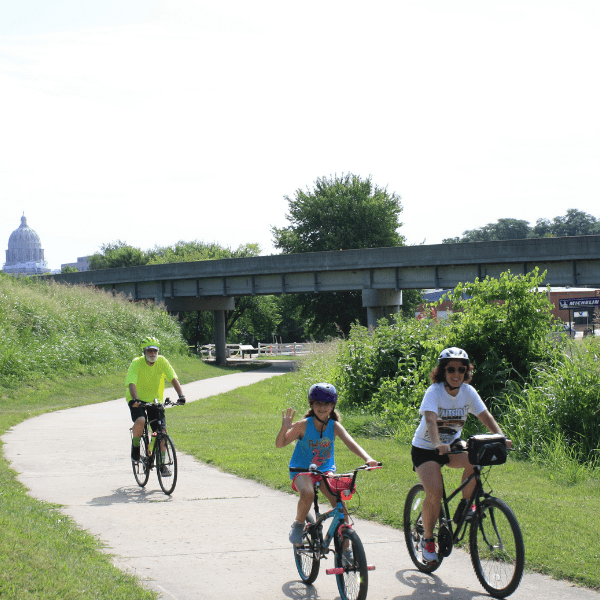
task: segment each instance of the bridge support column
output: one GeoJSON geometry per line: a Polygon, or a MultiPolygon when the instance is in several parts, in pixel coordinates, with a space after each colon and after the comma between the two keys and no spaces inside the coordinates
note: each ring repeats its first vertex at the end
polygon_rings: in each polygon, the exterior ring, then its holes
{"type": "Polygon", "coordinates": [[[226,365],[226,356],[227,352],[226,343],[226,325],[225,310],[215,310],[214,313],[215,335],[215,346],[216,364],[222,365],[226,365]]]}
{"type": "Polygon", "coordinates": [[[367,322],[368,328],[373,328],[377,327],[377,323],[380,319],[385,318],[390,322],[393,315],[399,312],[402,301],[402,292],[398,290],[382,289],[362,289],[362,304],[367,310],[367,322]]]}

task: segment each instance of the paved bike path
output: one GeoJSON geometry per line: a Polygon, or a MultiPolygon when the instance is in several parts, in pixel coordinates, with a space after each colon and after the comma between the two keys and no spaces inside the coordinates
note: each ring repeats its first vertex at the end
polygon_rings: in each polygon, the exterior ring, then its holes
{"type": "MultiPolygon", "coordinates": [[[[45,414],[19,424],[3,436],[5,454],[34,498],[57,504],[82,527],[103,541],[118,567],[138,575],[145,585],[169,600],[302,600],[325,600],[339,598],[335,578],[325,574],[326,560],[314,585],[306,586],[299,581],[287,535],[296,509],[296,497],[217,470],[179,452],[179,476],[175,493],[169,498],[161,492],[154,470],[145,489],[139,488],[133,478],[129,457],[130,440],[128,429],[131,424],[124,399],[45,414]]],[[[401,531],[357,519],[355,526],[364,544],[369,563],[377,566],[369,575],[369,599],[477,600],[487,598],[474,574],[468,556],[456,550],[432,576],[416,571],[408,556],[401,531]]],[[[188,401],[198,400],[287,372],[291,364],[277,363],[265,369],[204,380],[183,386],[188,401]]],[[[599,600],[600,594],[529,573],[511,599],[599,600]]]]}

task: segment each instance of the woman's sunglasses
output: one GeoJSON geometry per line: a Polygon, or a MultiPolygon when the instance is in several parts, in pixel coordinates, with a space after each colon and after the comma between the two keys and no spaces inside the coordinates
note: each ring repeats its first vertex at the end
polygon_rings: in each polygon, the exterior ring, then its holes
{"type": "Polygon", "coordinates": [[[458,370],[458,373],[463,374],[467,371],[466,367],[462,366],[457,368],[453,367],[446,367],[446,372],[450,374],[452,374],[456,371],[454,370],[458,370]]]}

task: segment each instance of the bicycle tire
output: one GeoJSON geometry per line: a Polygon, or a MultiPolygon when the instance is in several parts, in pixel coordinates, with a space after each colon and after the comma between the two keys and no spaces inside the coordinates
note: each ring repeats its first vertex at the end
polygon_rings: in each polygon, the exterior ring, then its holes
{"type": "Polygon", "coordinates": [[[147,484],[150,473],[150,457],[148,457],[147,444],[147,438],[143,435],[140,439],[140,459],[138,462],[132,461],[133,474],[139,486],[143,488],[147,484]]]}
{"type": "Polygon", "coordinates": [[[156,442],[156,461],[157,473],[160,487],[165,494],[170,495],[173,493],[177,482],[177,458],[174,444],[171,439],[167,434],[163,434],[156,442]],[[162,471],[163,467],[167,467],[171,473],[170,477],[162,475],[162,471]],[[161,448],[163,442],[165,445],[165,454],[164,459],[161,448]]]}
{"type": "Polygon", "coordinates": [[[339,592],[342,600],[365,600],[367,595],[368,585],[368,567],[365,553],[363,545],[357,533],[353,530],[345,527],[342,532],[342,539],[336,539],[335,564],[336,568],[344,567],[344,572],[341,574],[336,574],[336,578],[339,592]],[[348,548],[352,550],[353,562],[349,565],[344,555],[344,545],[349,542],[348,548]]]}
{"type": "Polygon", "coordinates": [[[521,530],[515,515],[506,502],[497,498],[490,498],[483,501],[478,513],[471,523],[470,538],[470,549],[472,565],[481,584],[490,595],[497,598],[503,598],[513,593],[520,584],[524,569],[525,550],[521,530]]]}
{"type": "MultiPolygon", "coordinates": [[[[320,565],[320,540],[318,534],[312,530],[304,529],[302,543],[300,546],[294,546],[294,557],[297,569],[301,579],[307,585],[312,584],[316,579],[319,573],[320,565]]],[[[314,518],[309,514],[306,519],[306,523],[314,524],[314,518]]]]}
{"type": "MultiPolygon", "coordinates": [[[[421,543],[424,536],[424,529],[422,521],[422,507],[426,496],[423,485],[419,483],[414,485],[408,492],[405,502],[403,518],[404,535],[409,555],[415,566],[421,571],[427,573],[431,573],[438,569],[443,560],[443,556],[438,552],[438,561],[434,563],[424,561],[422,557],[421,543]]],[[[437,539],[439,527],[439,520],[434,527],[434,537],[437,539]]]]}

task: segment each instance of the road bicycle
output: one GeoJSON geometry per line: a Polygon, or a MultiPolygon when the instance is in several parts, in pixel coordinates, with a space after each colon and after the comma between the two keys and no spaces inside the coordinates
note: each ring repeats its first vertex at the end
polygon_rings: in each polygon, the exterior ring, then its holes
{"type": "Polygon", "coordinates": [[[474,473],[448,496],[444,484],[440,517],[434,529],[434,535],[436,539],[438,560],[430,563],[422,557],[421,548],[424,532],[421,513],[425,495],[422,484],[416,484],[409,491],[405,502],[403,520],[405,539],[411,560],[420,571],[430,573],[438,569],[444,558],[451,554],[453,547],[461,543],[469,530],[468,544],[472,565],[480,583],[492,597],[503,598],[513,593],[519,585],[523,574],[525,553],[523,539],[519,524],[512,510],[506,502],[484,491],[482,475],[487,485],[488,468],[482,473],[482,468],[505,462],[507,450],[504,437],[495,435],[473,436],[467,440],[467,447],[453,448],[451,455],[469,451],[469,461],[474,467],[474,473]],[[449,503],[474,479],[475,488],[462,513],[451,516],[449,503]]]}
{"type": "Polygon", "coordinates": [[[313,465],[308,469],[290,468],[290,472],[309,473],[322,476],[322,481],[315,483],[314,511],[315,518],[310,513],[307,517],[301,545],[294,547],[294,558],[299,575],[304,583],[311,584],[315,581],[319,573],[321,559],[326,559],[332,551],[334,555],[334,567],[326,570],[326,574],[336,576],[338,588],[342,600],[364,600],[367,594],[368,584],[368,571],[376,569],[373,565],[368,565],[363,545],[359,537],[350,524],[346,522],[344,501],[350,499],[356,490],[356,480],[358,472],[381,468],[381,462],[376,466],[363,465],[350,472],[338,475],[322,472],[313,465]],[[337,501],[336,507],[322,514],[319,509],[319,487],[322,482],[337,501]],[[331,522],[325,531],[324,524],[330,518],[331,522]],[[329,547],[333,540],[333,548],[329,547]]]}
{"type": "MultiPolygon", "coordinates": [[[[143,433],[140,439],[140,461],[132,461],[132,466],[135,479],[140,487],[144,487],[147,483],[152,469],[156,468],[159,484],[163,492],[168,495],[172,494],[176,486],[178,473],[176,452],[173,442],[166,431],[165,407],[183,405],[183,402],[173,402],[167,397],[164,403],[153,404],[140,401],[140,405],[146,409],[151,406],[158,409],[157,431],[149,434],[148,425],[149,419],[147,413],[143,433]]],[[[130,428],[131,433],[133,437],[133,428],[130,428]]]]}

